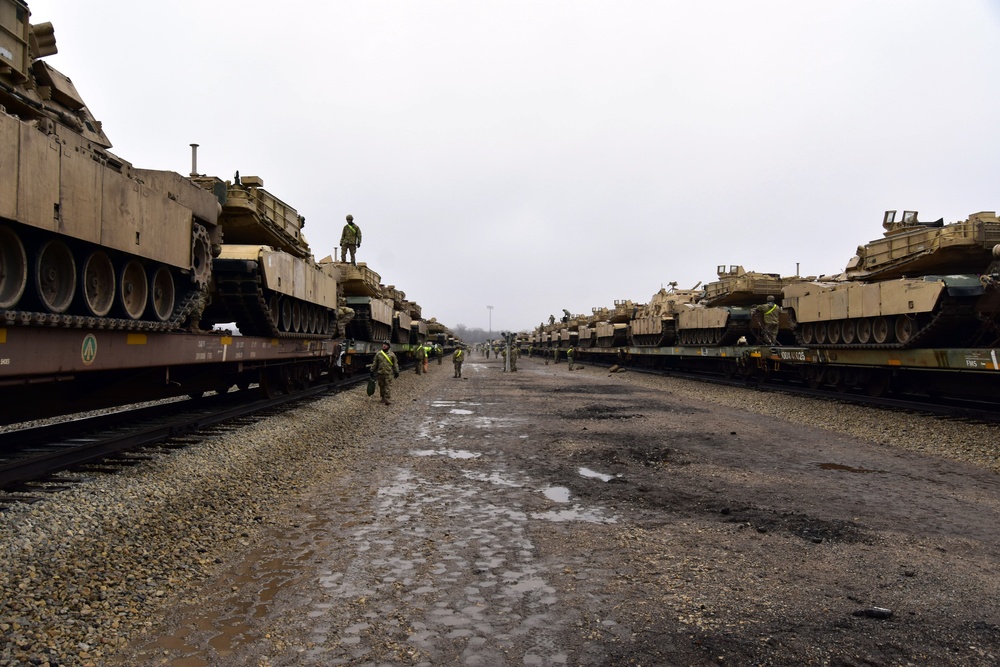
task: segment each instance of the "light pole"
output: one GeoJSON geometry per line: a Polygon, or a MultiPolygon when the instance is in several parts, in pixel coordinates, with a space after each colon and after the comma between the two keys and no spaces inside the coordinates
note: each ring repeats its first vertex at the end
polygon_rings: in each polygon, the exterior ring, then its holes
{"type": "Polygon", "coordinates": [[[489,312],[489,324],[488,345],[492,339],[492,327],[491,322],[493,306],[488,304],[487,308],[489,312]]]}

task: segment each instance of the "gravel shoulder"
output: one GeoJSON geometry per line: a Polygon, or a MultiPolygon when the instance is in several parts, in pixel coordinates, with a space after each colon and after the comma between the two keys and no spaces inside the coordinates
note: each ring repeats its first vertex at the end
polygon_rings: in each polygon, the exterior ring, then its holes
{"type": "Polygon", "coordinates": [[[4,559],[0,569],[0,664],[203,665],[473,664],[990,665],[1000,661],[1000,611],[997,604],[998,495],[996,428],[717,387],[694,382],[588,368],[570,373],[565,367],[522,358],[519,373],[501,373],[494,362],[475,359],[465,365],[467,380],[453,380],[450,366],[433,366],[430,376],[403,375],[388,409],[357,392],[329,398],[261,423],[227,429],[208,442],[116,476],[91,480],[53,500],[0,515],[4,559]]]}

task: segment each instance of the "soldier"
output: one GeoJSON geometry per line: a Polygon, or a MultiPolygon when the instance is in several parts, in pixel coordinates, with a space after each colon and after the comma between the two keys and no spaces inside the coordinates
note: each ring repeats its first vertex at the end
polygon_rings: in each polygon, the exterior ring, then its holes
{"type": "Polygon", "coordinates": [[[517,371],[516,363],[520,353],[519,347],[512,345],[510,349],[510,369],[513,373],[517,371]]]}
{"type": "Polygon", "coordinates": [[[399,374],[399,365],[396,355],[391,351],[389,342],[385,341],[382,345],[382,349],[376,355],[371,367],[372,372],[376,375],[382,403],[386,405],[390,404],[391,383],[393,378],[398,378],[399,374]]]}
{"type": "Polygon", "coordinates": [[[781,308],[775,301],[774,296],[767,296],[767,303],[756,306],[755,310],[761,314],[762,322],[762,329],[764,342],[771,345],[779,345],[777,338],[779,327],[781,308]]]}
{"type": "Polygon", "coordinates": [[[346,216],[347,224],[343,227],[342,236],[340,241],[341,249],[341,262],[346,262],[347,253],[350,252],[351,263],[356,266],[355,256],[356,250],[361,245],[362,235],[360,227],[353,222],[353,216],[349,214],[346,216]]]}
{"type": "Polygon", "coordinates": [[[575,350],[572,346],[567,350],[568,371],[574,370],[575,350]]]}
{"type": "Polygon", "coordinates": [[[415,348],[414,355],[416,360],[415,369],[417,375],[421,375],[422,372],[426,370],[423,363],[426,361],[426,355],[427,349],[422,343],[415,348]]]}
{"type": "Polygon", "coordinates": [[[437,359],[438,366],[443,364],[443,348],[440,346],[435,344],[434,348],[437,359]]]}
{"type": "Polygon", "coordinates": [[[425,374],[429,372],[429,361],[431,352],[433,348],[429,344],[425,344],[421,346],[424,350],[423,363],[423,371],[425,374]]]}
{"type": "Polygon", "coordinates": [[[461,371],[462,365],[464,361],[464,352],[462,347],[457,347],[453,354],[454,372],[454,378],[461,378],[461,371]]]}

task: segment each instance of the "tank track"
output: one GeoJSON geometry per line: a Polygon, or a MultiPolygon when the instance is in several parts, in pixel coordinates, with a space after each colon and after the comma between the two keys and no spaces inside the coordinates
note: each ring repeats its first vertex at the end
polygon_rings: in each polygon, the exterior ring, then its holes
{"type": "Polygon", "coordinates": [[[701,329],[693,331],[710,331],[713,335],[712,341],[707,343],[701,343],[689,342],[684,340],[684,334],[693,330],[685,330],[678,332],[678,344],[689,346],[726,346],[736,344],[741,336],[744,336],[750,333],[750,325],[749,320],[745,321],[741,320],[736,322],[730,322],[724,329],[701,329]]]}
{"type": "Polygon", "coordinates": [[[222,300],[224,304],[223,308],[227,314],[226,321],[232,320],[243,335],[254,336],[262,336],[286,339],[322,339],[335,337],[336,329],[335,325],[329,334],[285,332],[279,330],[278,324],[272,314],[259,275],[255,273],[245,273],[226,272],[216,274],[215,283],[216,287],[213,301],[222,300]]]}
{"type": "MultiPolygon", "coordinates": [[[[948,331],[961,330],[966,325],[975,325],[977,321],[971,306],[966,305],[950,304],[935,312],[929,321],[906,343],[874,343],[830,344],[804,343],[800,330],[797,326],[793,331],[796,343],[800,346],[812,349],[852,350],[895,350],[907,349],[939,342],[935,337],[944,336],[948,331]]],[[[949,344],[960,344],[966,340],[972,340],[976,331],[970,331],[958,341],[950,340],[949,344]]]]}
{"type": "Polygon", "coordinates": [[[203,292],[192,288],[177,304],[172,315],[167,321],[133,320],[126,318],[116,318],[70,315],[18,310],[0,310],[0,325],[9,326],[27,326],[57,328],[70,328],[95,330],[147,332],[167,332],[181,329],[184,323],[202,301],[203,292]]]}

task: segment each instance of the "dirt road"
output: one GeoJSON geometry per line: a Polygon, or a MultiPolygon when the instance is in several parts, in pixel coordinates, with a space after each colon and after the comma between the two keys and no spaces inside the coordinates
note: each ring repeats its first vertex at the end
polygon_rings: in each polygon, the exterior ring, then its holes
{"type": "MultiPolygon", "coordinates": [[[[276,528],[205,588],[172,609],[123,660],[180,667],[206,665],[994,665],[1000,662],[1000,619],[998,566],[1000,482],[989,470],[758,412],[697,397],[713,390],[687,383],[590,368],[576,371],[523,358],[518,373],[501,373],[496,362],[475,358],[465,365],[465,379],[453,379],[450,365],[433,366],[429,376],[404,378],[378,432],[357,435],[361,444],[340,473],[307,487],[284,507],[276,528]]],[[[830,425],[850,419],[850,409],[811,403],[805,410],[826,411],[830,425]]],[[[786,401],[758,393],[751,401],[786,401]]]]}

